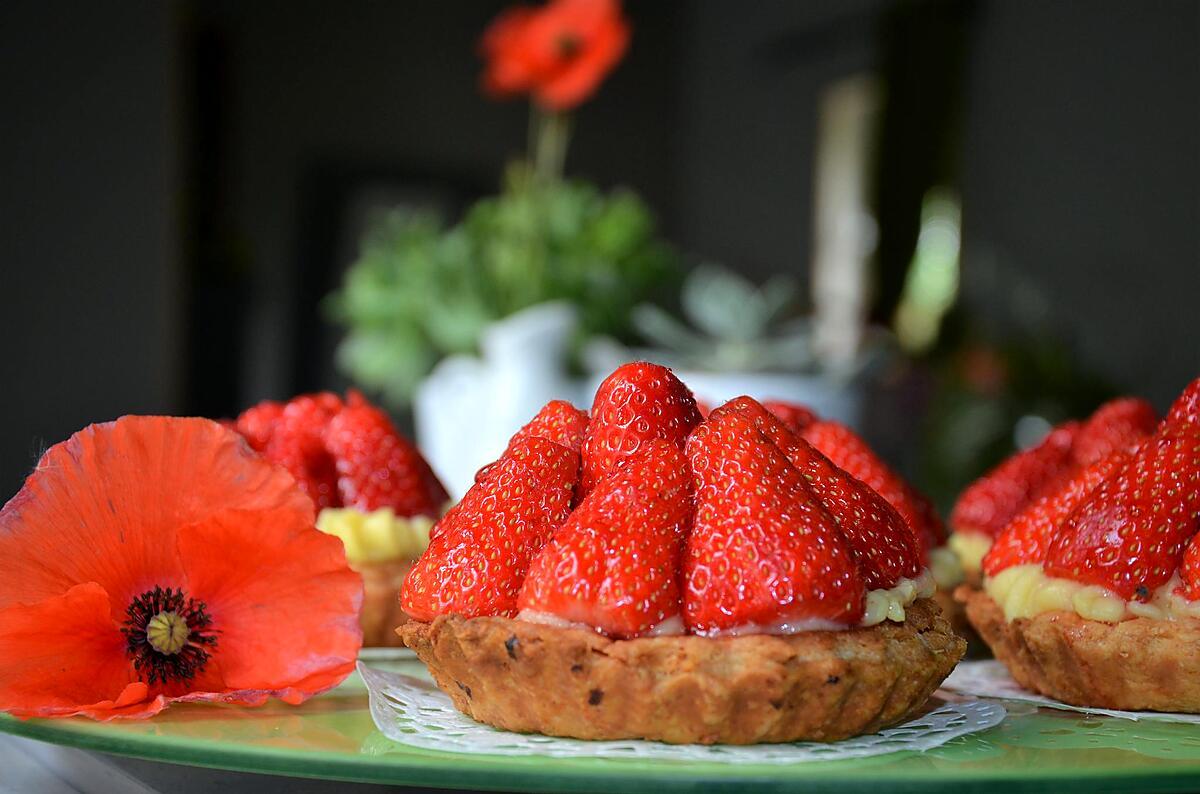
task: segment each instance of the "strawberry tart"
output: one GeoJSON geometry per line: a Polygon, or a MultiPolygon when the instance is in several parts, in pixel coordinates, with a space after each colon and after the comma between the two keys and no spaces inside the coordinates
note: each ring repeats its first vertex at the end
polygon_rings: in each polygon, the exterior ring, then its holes
{"type": "Polygon", "coordinates": [[[479,473],[475,486],[434,526],[429,547],[406,578],[400,602],[411,619],[398,630],[460,710],[478,720],[508,730],[590,739],[644,738],[675,743],[748,743],[838,739],[876,731],[917,713],[966,650],[930,598],[935,588],[916,533],[881,493],[846,471],[751,398],[737,398],[702,418],[690,393],[666,368],[639,362],[619,368],[599,387],[590,416],[564,403],[552,403],[514,437],[504,455],[479,473]]]}
{"type": "MultiPolygon", "coordinates": [[[[1195,653],[1200,632],[1200,378],[1179,397],[1164,420],[1148,436],[1097,445],[1091,461],[1074,468],[1017,513],[996,538],[982,560],[983,590],[964,593],[969,620],[1021,685],[1076,706],[1200,713],[1200,660],[1195,653]]],[[[1090,421],[1080,429],[1075,444],[1085,437],[1090,421]]]]}
{"type": "Polygon", "coordinates": [[[386,413],[352,390],[344,401],[333,393],[302,395],[284,403],[265,401],[243,412],[233,424],[255,450],[273,462],[286,468],[318,507],[317,528],[342,539],[350,566],[364,578],[364,597],[361,621],[366,646],[399,645],[393,628],[406,618],[397,606],[397,594],[410,568],[428,544],[429,532],[448,498],[445,490],[417,449],[396,430],[386,413]]]}

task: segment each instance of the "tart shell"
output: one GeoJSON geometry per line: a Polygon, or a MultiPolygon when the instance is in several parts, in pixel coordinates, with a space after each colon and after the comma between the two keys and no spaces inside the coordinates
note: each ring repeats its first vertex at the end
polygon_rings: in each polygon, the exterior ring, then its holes
{"type": "Polygon", "coordinates": [[[873,732],[915,715],[962,656],[966,647],[930,599],[919,600],[906,609],[907,621],[841,631],[818,631],[786,636],[755,635],[724,638],[665,636],[613,641],[588,630],[554,627],[506,618],[443,616],[430,623],[410,622],[397,630],[461,711],[477,720],[507,730],[586,739],[644,738],[672,743],[745,744],[807,740],[830,741],[873,732]]]}
{"type": "Polygon", "coordinates": [[[1072,705],[1116,709],[1200,713],[1200,631],[1200,620],[1160,620],[1136,618],[1113,624],[1086,619],[1073,612],[1059,610],[1008,622],[1001,607],[987,593],[960,587],[955,596],[965,601],[968,619],[1021,686],[1072,705]]]}
{"type": "Polygon", "coordinates": [[[408,620],[407,616],[400,608],[398,595],[404,580],[414,563],[412,560],[398,559],[380,562],[354,562],[349,566],[363,577],[364,595],[360,621],[363,632],[363,644],[367,647],[402,647],[403,643],[394,629],[408,620]]]}

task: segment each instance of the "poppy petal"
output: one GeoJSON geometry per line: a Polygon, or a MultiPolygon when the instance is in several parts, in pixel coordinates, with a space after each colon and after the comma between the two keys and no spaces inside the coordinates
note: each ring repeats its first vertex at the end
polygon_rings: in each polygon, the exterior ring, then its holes
{"type": "Polygon", "coordinates": [[[80,714],[102,719],[118,716],[144,716],[161,710],[166,703],[161,699],[149,700],[147,684],[139,681],[125,653],[125,639],[117,622],[112,619],[109,595],[96,583],[87,583],[70,588],[65,594],[30,605],[19,604],[0,609],[0,709],[22,716],[66,716],[80,714]]]}
{"type": "Polygon", "coordinates": [[[261,704],[269,694],[293,704],[336,685],[352,671],[362,638],[358,617],[363,592],[361,577],[348,568],[342,542],[315,529],[311,509],[300,511],[276,510],[272,512],[227,510],[178,531],[179,555],[188,573],[188,593],[206,603],[218,641],[209,665],[189,686],[192,691],[176,699],[261,704]]]}
{"type": "Polygon", "coordinates": [[[139,594],[155,586],[178,587],[185,583],[173,535],[178,527],[196,522],[225,507],[261,511],[283,506],[299,509],[309,502],[286,472],[257,457],[237,434],[206,419],[128,416],[113,422],[89,426],[48,450],[19,493],[0,512],[0,609],[15,603],[34,603],[63,594],[78,583],[97,582],[108,594],[118,615],[139,594]]]}

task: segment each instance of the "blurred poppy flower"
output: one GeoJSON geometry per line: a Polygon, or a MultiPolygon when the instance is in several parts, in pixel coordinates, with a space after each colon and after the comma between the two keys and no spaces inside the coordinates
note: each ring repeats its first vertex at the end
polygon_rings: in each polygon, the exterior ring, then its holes
{"type": "Polygon", "coordinates": [[[547,110],[564,111],[572,109],[587,99],[620,60],[628,45],[630,31],[617,0],[553,0],[541,8],[519,6],[502,13],[489,27],[481,40],[481,50],[486,62],[483,84],[486,91],[497,98],[529,93],[537,105],[547,110]]]}
{"type": "Polygon", "coordinates": [[[236,433],[205,419],[130,416],[86,428],[47,451],[19,493],[0,512],[0,709],[21,716],[148,717],[175,701],[204,701],[261,706],[271,695],[294,705],[339,683],[351,670],[362,640],[357,618],[362,596],[361,579],[347,567],[341,541],[315,530],[313,506],[288,473],[257,456],[236,433]]]}

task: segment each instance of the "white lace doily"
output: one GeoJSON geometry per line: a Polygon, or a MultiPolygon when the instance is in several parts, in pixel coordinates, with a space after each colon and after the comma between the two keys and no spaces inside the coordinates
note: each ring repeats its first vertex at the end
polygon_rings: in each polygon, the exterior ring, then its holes
{"type": "Polygon", "coordinates": [[[673,745],[643,740],[589,741],[507,732],[478,723],[456,710],[448,697],[429,682],[409,676],[370,668],[359,662],[358,669],[369,690],[371,716],[381,732],[393,741],[423,749],[476,754],[653,759],[731,763],[787,764],[810,761],[825,761],[881,755],[899,751],[925,752],[958,737],[993,727],[1002,721],[1006,713],[1001,705],[979,701],[946,703],[901,726],[886,729],[877,734],[830,743],[815,742],[745,746],[715,745],[673,745]]]}
{"type": "Polygon", "coordinates": [[[1143,711],[1125,711],[1100,708],[1073,706],[1026,690],[1016,683],[1002,663],[994,660],[960,663],[942,685],[943,689],[965,695],[1013,700],[1058,709],[1109,716],[1132,720],[1154,720],[1200,724],[1200,715],[1143,711]]]}

